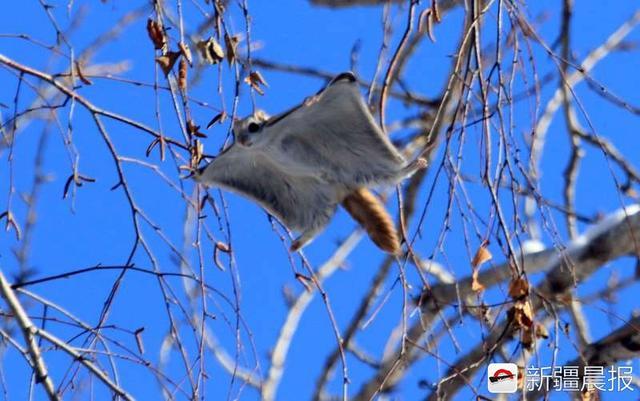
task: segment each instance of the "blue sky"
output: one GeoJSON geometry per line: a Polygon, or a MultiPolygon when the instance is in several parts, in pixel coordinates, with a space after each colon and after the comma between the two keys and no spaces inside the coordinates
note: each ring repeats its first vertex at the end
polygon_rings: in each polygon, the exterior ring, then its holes
{"type": "MultiPolygon", "coordinates": [[[[73,142],[80,156],[80,171],[97,180],[78,189],[74,200],[62,198],[63,187],[72,167],[58,127],[48,131],[43,168],[50,180],[41,188],[28,265],[41,277],[97,265],[122,265],[126,260],[134,240],[130,211],[122,190],[110,190],[118,181],[113,162],[87,111],[76,105],[73,117],[73,142]]],[[[261,208],[235,195],[225,194],[235,257],[233,266],[223,255],[224,273],[213,266],[210,244],[204,246],[206,282],[233,300],[236,273],[242,315],[251,331],[241,330],[241,362],[253,368],[252,340],[263,372],[268,368],[269,353],[287,311],[281,291],[285,284],[299,294],[286,247],[261,208]]],[[[356,43],[359,49],[355,72],[366,80],[372,78],[381,42],[382,7],[361,7],[336,10],[310,6],[306,1],[249,1],[254,57],[336,73],[351,69],[350,54],[356,43]]],[[[304,315],[292,343],[280,389],[278,400],[304,400],[310,395],[327,354],[336,344],[325,305],[317,297],[304,315]]],[[[169,324],[156,278],[130,271],[121,286],[108,323],[131,331],[144,326],[145,358],[155,362],[169,324]]],[[[432,185],[436,189],[415,247],[425,257],[433,254],[456,277],[467,277],[471,272],[461,218],[455,212],[442,251],[436,249],[446,207],[448,180],[431,168],[418,198],[417,207],[421,212],[432,185]]],[[[169,95],[163,91],[157,99],[153,89],[96,78],[93,85],[80,88],[80,93],[100,107],[112,110],[156,128],[155,103],[159,101],[163,128],[170,137],[181,139],[169,95]]],[[[436,43],[424,41],[404,70],[403,77],[414,90],[428,97],[437,96],[444,87],[463,20],[462,10],[455,10],[435,27],[436,43]]],[[[182,248],[185,202],[150,170],[125,162],[125,172],[137,203],[171,241],[182,248]]],[[[339,327],[344,330],[384,256],[365,238],[348,258],[345,269],[335,274],[325,285],[339,327]]],[[[576,210],[587,216],[610,212],[632,201],[618,193],[611,175],[623,177],[619,169],[602,156],[601,150],[588,145],[576,189],[576,210]]],[[[86,321],[94,324],[117,272],[92,272],[30,288],[64,307],[86,321]]],[[[598,134],[610,139],[632,163],[640,162],[639,116],[617,109],[582,83],[574,91],[598,134]]],[[[636,11],[635,2],[617,2],[607,7],[596,1],[577,2],[572,30],[575,58],[579,61],[636,11]]],[[[130,68],[122,75],[128,79],[154,83],[154,53],[145,31],[146,17],[152,15],[148,9],[114,41],[102,49],[92,61],[107,64],[127,61],[130,68]]],[[[326,84],[320,79],[260,69],[269,85],[264,96],[256,96],[256,105],[273,115],[294,105],[326,84]]],[[[639,55],[635,51],[614,53],[598,64],[591,76],[634,106],[640,104],[639,55]]],[[[379,358],[390,331],[400,319],[402,302],[397,266],[392,268],[377,304],[390,295],[371,324],[356,338],[359,345],[379,358]]],[[[542,162],[541,193],[551,202],[562,203],[563,171],[568,159],[569,144],[562,113],[558,113],[550,128],[542,162]]],[[[128,12],[144,2],[108,1],[104,3],[75,1],[70,15],[86,10],[85,20],[69,37],[78,53],[128,12]]],[[[11,208],[23,227],[27,209],[19,194],[31,191],[35,152],[45,124],[37,120],[21,130],[15,145],[13,166],[15,187],[11,208]]],[[[56,35],[38,1],[7,2],[0,16],[0,34],[27,33],[33,38],[52,45],[56,35]]],[[[594,340],[622,324],[611,313],[626,319],[637,306],[636,285],[621,292],[612,310],[601,301],[585,307],[594,340]]],[[[0,37],[0,53],[29,66],[58,73],[68,66],[64,60],[50,61],[48,51],[16,38],[0,37]]],[[[313,266],[318,268],[356,225],[341,210],[324,232],[304,252],[313,266]]],[[[150,137],[126,125],[106,120],[106,128],[121,155],[160,164],[157,152],[144,158],[150,137]]],[[[216,90],[219,70],[210,67],[190,90],[193,97],[208,103],[211,107],[192,106],[195,119],[202,126],[223,107],[216,90]]],[[[206,399],[225,399],[227,394],[248,400],[257,399],[257,392],[234,383],[208,354],[206,399]]],[[[137,364],[122,362],[120,372],[123,385],[141,400],[158,399],[160,393],[152,376],[137,364]]],[[[217,319],[210,321],[210,327],[230,354],[236,347],[233,309],[219,296],[207,300],[217,319]]],[[[433,358],[424,358],[397,388],[398,399],[421,399],[429,392],[416,384],[418,380],[436,381],[440,367],[433,358]]],[[[531,21],[544,17],[537,30],[549,45],[557,38],[562,2],[533,2],[527,14],[531,21]]],[[[28,366],[10,349],[3,357],[3,371],[11,399],[23,399],[28,366]]],[[[615,273],[623,278],[633,275],[634,260],[627,258],[609,263],[577,290],[579,294],[591,294],[615,273]]],[[[481,126],[468,129],[462,171],[474,178],[480,178],[481,126]]],[[[515,105],[513,134],[521,141],[542,109],[530,100],[515,105]]],[[[172,252],[148,224],[141,228],[163,271],[178,271],[172,252]]],[[[7,69],[0,69],[0,112],[4,120],[12,116],[17,80],[7,69]]],[[[19,246],[12,231],[0,233],[0,268],[10,276],[19,266],[11,251],[19,246]]],[[[453,329],[460,344],[475,344],[481,341],[479,325],[468,319],[453,329]]],[[[350,393],[354,393],[373,370],[349,356],[350,393]]],[[[482,218],[488,218],[489,193],[479,185],[468,184],[469,196],[482,218]]],[[[4,210],[9,188],[8,151],[0,149],[0,210],[4,210]]],[[[227,135],[228,122],[207,131],[206,152],[215,154],[227,135]]],[[[556,68],[542,48],[532,42],[537,74],[542,77],[556,68]]],[[[391,100],[385,117],[389,123],[420,111],[391,100]]],[[[70,363],[56,351],[45,354],[57,383],[70,363]]],[[[560,336],[559,362],[574,359],[573,337],[560,336]]],[[[406,10],[393,7],[394,20],[393,50],[404,26],[406,10]]],[[[227,107],[232,102],[233,76],[226,64],[221,70],[227,107]]],[[[195,28],[201,19],[195,7],[185,1],[184,10],[187,29],[195,28]]],[[[245,25],[234,1],[228,18],[233,30],[242,33],[245,25]]],[[[55,2],[54,15],[62,28],[70,26],[65,2],[55,2]]],[[[242,86],[238,115],[246,115],[253,108],[247,87],[242,86]]],[[[446,335],[438,351],[448,362],[459,358],[446,335]]],[[[564,242],[568,235],[561,213],[549,212],[564,242]]],[[[108,332],[135,350],[134,337],[120,329],[108,332]]],[[[51,323],[60,338],[70,339],[78,330],[51,323]]],[[[160,167],[175,182],[179,182],[174,163],[168,159],[160,167]]],[[[542,106],[557,87],[557,80],[540,89],[542,106]]],[[[24,87],[19,99],[20,108],[28,107],[35,95],[24,87]]],[[[150,268],[149,260],[140,249],[133,260],[137,267],[150,268]]],[[[505,287],[485,293],[486,300],[504,300],[505,287]]],[[[177,378],[182,367],[175,351],[168,368],[177,378]]],[[[212,209],[208,210],[207,224],[223,239],[212,209]]],[[[605,399],[637,399],[633,394],[605,394],[605,399]]],[[[494,240],[491,249],[498,264],[505,259],[494,240]]],[[[338,394],[341,387],[339,373],[327,389],[338,394]]],[[[420,286],[415,273],[409,273],[414,287],[411,293],[415,296],[420,286]]],[[[66,130],[69,113],[59,113],[62,131],[66,130]]],[[[171,277],[172,288],[183,293],[182,281],[171,277]]],[[[545,231],[541,240],[548,246],[554,245],[551,234],[545,231]]],[[[495,13],[488,12],[488,32],[493,32],[495,13]]],[[[504,191],[500,199],[508,209],[511,196],[504,191]]],[[[445,152],[438,148],[433,163],[440,163],[445,152]]],[[[96,400],[106,396],[101,386],[96,385],[96,400]]],[[[190,195],[194,183],[184,180],[185,192],[190,195]]],[[[396,216],[398,207],[392,199],[387,206],[396,216]]],[[[636,44],[640,37],[636,30],[627,39],[636,44]]],[[[540,353],[550,357],[549,339],[540,353]]],[[[191,251],[187,256],[197,267],[197,254],[191,251]]],[[[480,244],[471,233],[471,250],[480,244]]],[[[192,338],[184,328],[188,346],[193,347],[192,338]]],[[[417,229],[417,219],[410,222],[410,233],[417,229]]],[[[459,399],[471,399],[471,392],[464,391],[459,399]]],[[[300,259],[293,256],[293,263],[300,272],[300,259]]],[[[42,314],[42,307],[34,305],[33,314],[42,314]]],[[[515,89],[527,86],[518,78],[515,89]]],[[[485,385],[479,378],[476,383],[483,390],[485,385]]],[[[409,131],[394,133],[396,139],[409,131]]],[[[211,191],[220,206],[219,194],[211,191]]]]}

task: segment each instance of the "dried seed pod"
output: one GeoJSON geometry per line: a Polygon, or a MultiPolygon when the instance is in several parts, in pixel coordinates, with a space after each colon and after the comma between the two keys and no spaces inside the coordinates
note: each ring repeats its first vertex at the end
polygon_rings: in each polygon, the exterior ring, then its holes
{"type": "Polygon", "coordinates": [[[6,219],[5,231],[7,231],[7,232],[12,228],[14,229],[17,241],[21,241],[20,240],[22,236],[22,232],[20,227],[18,223],[17,223],[13,214],[10,210],[8,210],[0,214],[0,220],[4,218],[6,219]]]}
{"type": "Polygon", "coordinates": [[[226,49],[226,53],[228,64],[231,65],[236,61],[237,53],[237,47],[240,40],[238,35],[232,36],[227,35],[229,34],[225,34],[224,37],[226,49]]]}
{"type": "Polygon", "coordinates": [[[219,113],[210,120],[206,127],[208,129],[213,125],[218,122],[222,123],[226,120],[227,116],[226,112],[224,111],[223,111],[219,113]]]}
{"type": "Polygon", "coordinates": [[[180,59],[178,74],[178,84],[179,88],[183,91],[185,91],[187,87],[187,62],[185,58],[184,57],[180,59]]]}
{"type": "Polygon", "coordinates": [[[81,175],[75,172],[69,176],[65,183],[63,193],[63,200],[67,197],[69,189],[70,189],[71,183],[74,183],[77,187],[81,187],[84,182],[95,182],[97,181],[93,178],[81,175]]]}
{"type": "Polygon", "coordinates": [[[192,119],[187,122],[187,131],[190,136],[194,136],[202,138],[206,138],[207,136],[201,132],[200,131],[200,126],[195,124],[192,119]]]}
{"type": "Polygon", "coordinates": [[[190,150],[191,152],[191,163],[190,168],[191,170],[195,170],[199,164],[203,156],[204,152],[204,147],[202,143],[196,139],[193,145],[190,150]]]}
{"type": "Polygon", "coordinates": [[[192,54],[189,46],[185,43],[180,41],[179,46],[180,50],[183,56],[189,64],[191,67],[193,64],[192,54]]]}
{"type": "Polygon", "coordinates": [[[222,48],[218,42],[211,36],[208,40],[197,42],[196,46],[203,60],[211,64],[216,64],[225,58],[225,54],[222,48]]]}
{"type": "Polygon", "coordinates": [[[220,241],[217,241],[215,245],[217,249],[225,253],[229,253],[230,252],[230,248],[229,245],[220,241]]]}

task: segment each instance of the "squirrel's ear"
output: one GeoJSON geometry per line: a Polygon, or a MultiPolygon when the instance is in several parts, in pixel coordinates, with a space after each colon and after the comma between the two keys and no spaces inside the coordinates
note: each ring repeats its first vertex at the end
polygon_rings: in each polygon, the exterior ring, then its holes
{"type": "Polygon", "coordinates": [[[331,80],[328,86],[338,83],[342,82],[346,82],[353,83],[357,82],[357,78],[353,72],[347,71],[349,72],[345,72],[341,73],[335,77],[331,80]]]}
{"type": "Polygon", "coordinates": [[[258,122],[263,123],[269,120],[270,117],[264,110],[258,109],[254,112],[254,117],[258,122]]]}

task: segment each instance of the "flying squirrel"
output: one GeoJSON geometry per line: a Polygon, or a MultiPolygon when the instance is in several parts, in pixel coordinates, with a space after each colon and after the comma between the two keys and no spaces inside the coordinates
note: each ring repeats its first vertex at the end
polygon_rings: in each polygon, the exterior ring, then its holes
{"type": "Polygon", "coordinates": [[[410,162],[406,161],[379,127],[359,92],[355,76],[349,72],[340,74],[315,95],[306,99],[303,103],[279,115],[269,117],[259,110],[247,118],[233,122],[234,143],[222,152],[210,163],[197,171],[194,178],[203,185],[219,187],[239,194],[256,202],[290,229],[299,232],[300,236],[292,242],[291,251],[297,251],[310,242],[329,222],[339,203],[364,228],[373,242],[381,249],[392,254],[399,254],[401,247],[398,233],[389,214],[380,200],[369,188],[396,184],[427,165],[425,158],[418,158],[410,162]]]}

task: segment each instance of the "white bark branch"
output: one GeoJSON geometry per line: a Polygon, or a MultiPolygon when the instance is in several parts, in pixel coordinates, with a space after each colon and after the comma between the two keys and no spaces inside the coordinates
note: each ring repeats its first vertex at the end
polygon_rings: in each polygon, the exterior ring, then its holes
{"type": "MultiPolygon", "coordinates": [[[[271,364],[265,381],[262,388],[262,400],[266,401],[270,401],[275,399],[277,389],[283,373],[285,361],[293,337],[303,314],[315,295],[316,291],[305,291],[297,298],[291,307],[286,319],[281,328],[278,338],[271,355],[271,364]]],[[[318,270],[316,276],[319,283],[321,283],[328,277],[336,271],[357,244],[362,235],[362,231],[356,231],[342,243],[330,259],[325,262],[318,270]]]]}
{"type": "Polygon", "coordinates": [[[0,294],[7,304],[14,315],[15,320],[23,335],[26,344],[26,348],[36,375],[36,382],[41,384],[50,401],[57,401],[61,399],[57,394],[53,383],[49,375],[39,346],[34,335],[40,330],[33,323],[24,309],[1,270],[0,271],[0,294]]]}
{"type": "Polygon", "coordinates": [[[135,399],[123,389],[113,382],[105,372],[89,360],[80,352],[62,340],[53,335],[46,330],[36,329],[35,334],[41,337],[62,350],[72,357],[97,377],[97,378],[117,395],[128,401],[134,401],[135,399]]]}

